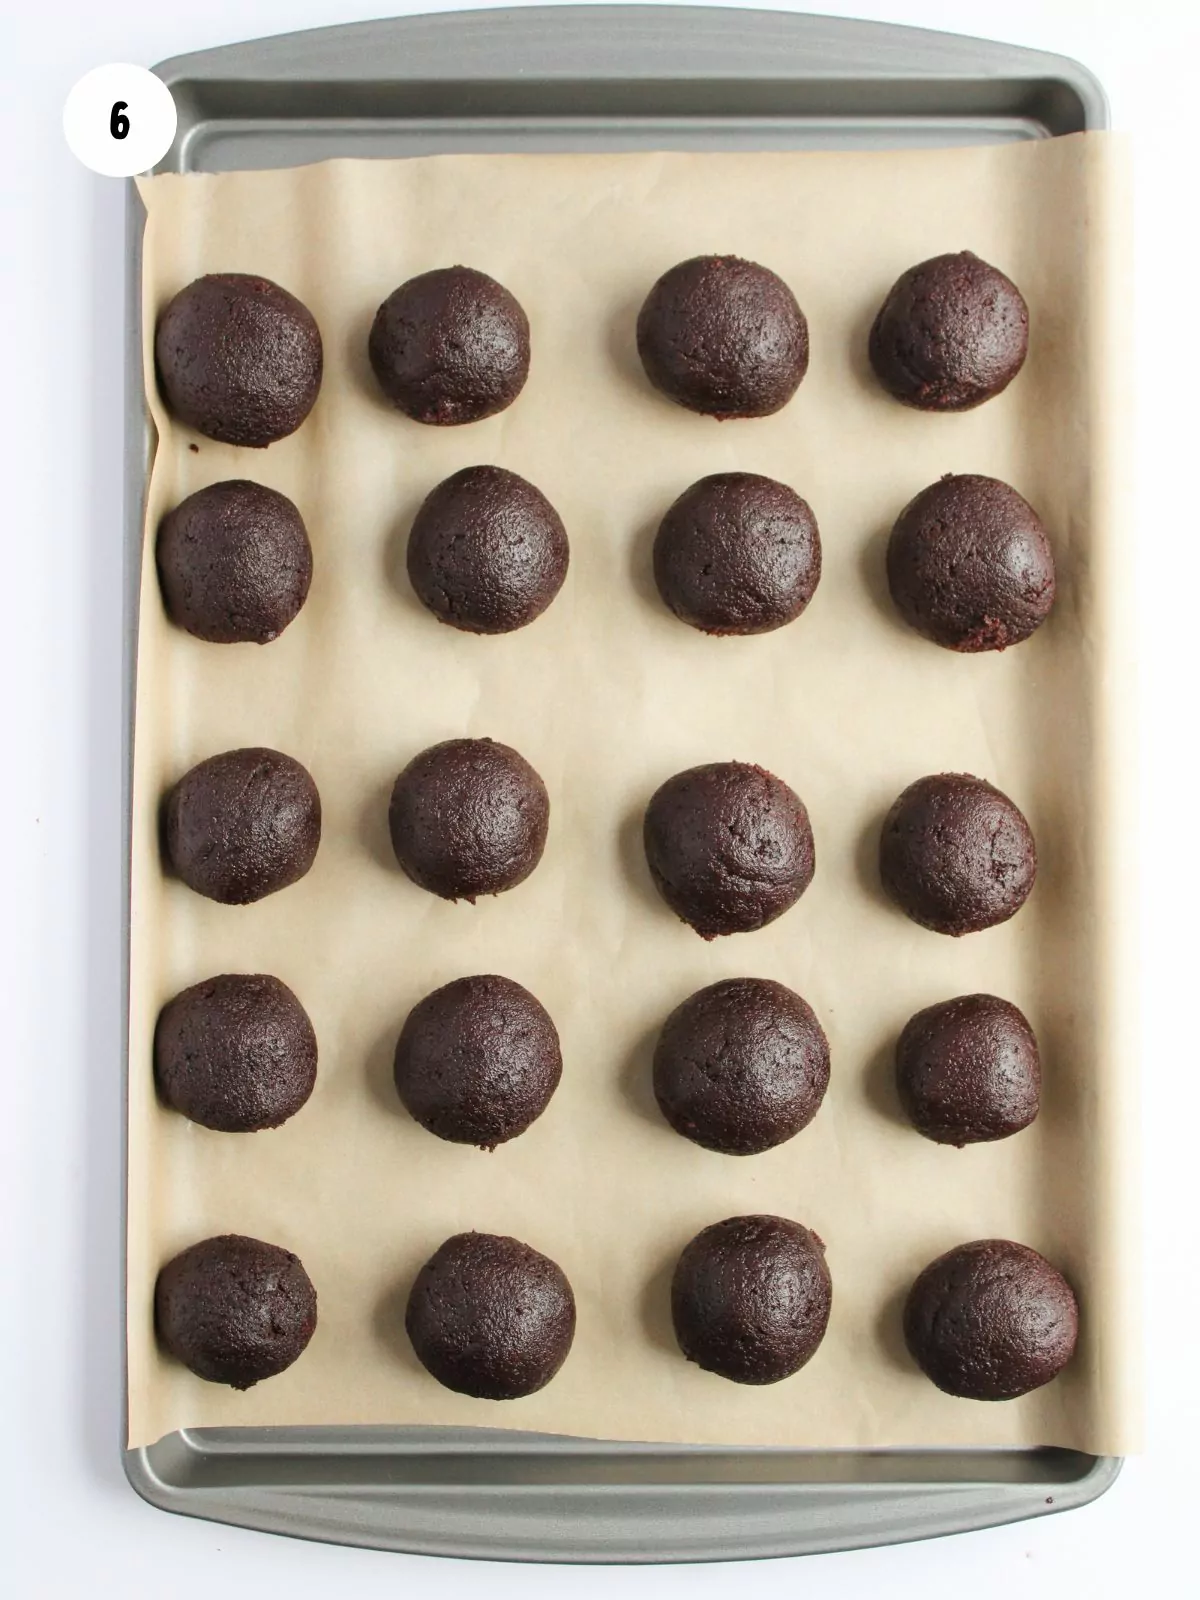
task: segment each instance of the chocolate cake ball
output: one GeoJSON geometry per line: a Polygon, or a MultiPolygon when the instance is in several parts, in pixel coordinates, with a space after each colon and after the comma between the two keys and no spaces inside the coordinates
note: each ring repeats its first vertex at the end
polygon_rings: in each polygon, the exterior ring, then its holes
{"type": "Polygon", "coordinates": [[[824,1337],[831,1309],[832,1287],[822,1241],[803,1225],[778,1216],[752,1215],[731,1218],[704,1229],[687,1245],[676,1266],[671,1285],[672,1316],[677,1340],[685,1356],[706,1370],[743,1384],[772,1384],[792,1375],[810,1360],[824,1337]]]}
{"type": "Polygon", "coordinates": [[[505,410],[519,395],[529,374],[530,332],[526,314],[511,293],[487,274],[461,265],[423,273],[398,287],[379,307],[369,337],[369,358],[380,387],[391,402],[414,421],[434,425],[457,425],[477,421],[505,410]]]}
{"type": "Polygon", "coordinates": [[[1008,920],[1020,909],[1034,886],[1038,860],[1033,836],[1023,815],[1009,798],[984,780],[965,774],[943,774],[921,778],[903,791],[884,820],[880,849],[880,869],[884,889],[909,918],[934,931],[956,936],[985,929],[1008,920]]]}
{"type": "Polygon", "coordinates": [[[804,804],[784,782],[762,768],[737,761],[698,766],[675,775],[657,790],[646,809],[643,831],[645,852],[652,878],[669,907],[705,939],[759,928],[778,918],[800,898],[813,876],[815,857],[813,836],[804,804]]]}
{"type": "Polygon", "coordinates": [[[312,866],[321,836],[321,803],[311,776],[299,762],[275,750],[254,747],[230,751],[204,760],[185,774],[170,792],[165,803],[165,840],[168,862],[176,874],[195,892],[225,904],[249,904],[300,880],[312,866]]]}
{"type": "Polygon", "coordinates": [[[196,1123],[220,1132],[248,1132],[277,1127],[302,1108],[314,1088],[317,1066],[317,1043],[311,1022],[295,994],[274,976],[229,974],[208,979],[183,991],[165,1006],[158,1019],[154,1045],[155,1078],[162,1101],[196,1123]]]}
{"type": "Polygon", "coordinates": [[[554,507],[534,485],[513,472],[491,465],[462,469],[436,487],[422,504],[411,529],[407,552],[407,571],[418,598],[441,621],[474,634],[506,634],[532,622],[550,605],[565,581],[569,558],[567,534],[554,507]]]}
{"type": "Polygon", "coordinates": [[[717,982],[693,994],[670,1014],[659,1037],[653,1059],[653,1086],[659,1106],[672,1128],[703,1147],[732,1155],[754,1155],[792,1138],[812,1120],[820,1106],[829,1081],[830,1062],[827,1038],[808,1003],[782,984],[766,979],[744,978],[717,982]]]}
{"type": "Polygon", "coordinates": [[[653,555],[655,581],[664,603],[681,620],[712,635],[758,634],[777,629],[798,617],[812,598],[821,574],[821,547],[817,525],[809,506],[787,485],[754,473],[732,472],[706,476],[686,490],[670,507],[658,529],[653,555]]]}
{"type": "Polygon", "coordinates": [[[271,280],[247,274],[225,273],[204,276],[189,284],[172,299],[159,318],[154,344],[159,387],[169,408],[179,420],[211,439],[239,446],[264,447],[295,432],[313,409],[322,380],[323,354],[320,333],[310,312],[299,300],[271,280]]]}
{"type": "Polygon", "coordinates": [[[549,797],[540,776],[514,749],[486,738],[448,740],[426,749],[409,763],[396,780],[389,809],[389,829],[398,863],[413,882],[444,899],[474,901],[478,895],[499,893],[525,881],[541,860],[549,825],[549,797]]]}
{"type": "Polygon", "coordinates": [[[155,1288],[155,1319],[158,1338],[164,1349],[201,1378],[243,1390],[290,1367],[305,1350],[317,1325],[317,1295],[298,1256],[276,1245],[234,1234],[204,1239],[181,1252],[160,1270],[155,1288]]]}
{"type": "Polygon", "coordinates": [[[512,1237],[469,1232],[449,1237],[420,1270],[408,1298],[405,1325],[417,1357],[436,1380],[449,1389],[486,1400],[514,1399],[539,1391],[557,1374],[571,1349],[577,1322],[573,1290],[558,1264],[512,1237]]]}
{"type": "Polygon", "coordinates": [[[1028,310],[1019,290],[1004,274],[970,252],[937,256],[904,272],[886,297],[870,332],[869,351],[870,363],[884,388],[904,404],[927,411],[954,412],[969,410],[1002,392],[1022,368],[1028,348],[1028,310]]]}
{"type": "Polygon", "coordinates": [[[560,1081],[562,1066],[559,1038],[552,1019],[534,995],[519,984],[502,976],[482,975],[457,979],[426,996],[410,1012],[395,1048],[394,1075],[398,1096],[416,1121],[440,1138],[490,1150],[522,1133],[543,1113],[560,1081]]]}
{"type": "Polygon", "coordinates": [[[655,283],[640,311],[637,323],[637,348],[649,381],[666,397],[687,409],[721,419],[759,417],[777,412],[791,399],[808,369],[809,347],[807,322],[787,284],[763,266],[731,256],[699,256],[674,266],[655,283]]]}
{"type": "Polygon", "coordinates": [[[1000,651],[1029,637],[1050,613],[1056,591],[1054,558],[1044,529],[1034,510],[1014,489],[999,480],[979,475],[948,475],[919,494],[905,507],[892,530],[887,551],[887,575],[892,598],[907,624],[935,643],[960,652],[1000,651]]]}
{"type": "Polygon", "coordinates": [[[985,1401],[1009,1400],[1050,1382],[1071,1359],[1078,1335],[1078,1311],[1074,1293],[1062,1274],[1033,1249],[1003,1239],[989,1239],[961,1245],[933,1261],[914,1282],[904,1308],[904,1337],[910,1354],[935,1385],[950,1395],[985,1401]]]}
{"type": "Polygon", "coordinates": [[[289,625],[304,604],[312,578],[312,552],[303,520],[293,502],[279,492],[246,480],[228,480],[197,491],[166,515],[160,525],[157,540],[157,566],[166,609],[175,624],[209,642],[271,642],[289,625]]]}
{"type": "Polygon", "coordinates": [[[1028,1021],[1016,1006],[990,994],[971,994],[930,1006],[913,1016],[899,1037],[895,1059],[897,1089],[904,1111],[917,1130],[935,1142],[959,1146],[1005,1138],[1026,1128],[1036,1117],[1040,1102],[1041,1072],[1037,1042],[1028,1021]]]}

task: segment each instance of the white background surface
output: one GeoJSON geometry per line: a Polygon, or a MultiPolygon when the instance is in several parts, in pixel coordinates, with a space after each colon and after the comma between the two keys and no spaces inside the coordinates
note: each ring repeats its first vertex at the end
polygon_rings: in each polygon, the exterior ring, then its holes
{"type": "Polygon", "coordinates": [[[634,1570],[537,1568],[443,1562],[311,1545],[166,1516],[142,1504],[125,1485],[119,1462],[119,951],[122,363],[122,183],[91,176],[66,151],[59,118],[67,90],[86,69],[115,59],[143,63],[244,38],[379,15],[388,5],[332,0],[25,0],[0,3],[0,277],[3,318],[0,425],[5,460],[0,642],[6,768],[0,790],[5,896],[0,918],[0,1031],[5,1089],[0,1117],[1,1364],[6,1394],[0,1465],[0,1590],[16,1599],[86,1595],[258,1596],[266,1585],[296,1600],[311,1596],[608,1594],[702,1598],[736,1588],[744,1595],[994,1597],[1197,1592],[1192,1550],[1200,1392],[1195,1376],[1199,1305],[1195,1211],[1200,1074],[1193,1021],[1198,880],[1194,791],[1200,526],[1191,478],[1197,453],[1197,60],[1200,8],[1186,0],[825,0],[820,10],[971,33],[1077,56],[1098,73],[1112,100],[1115,125],[1134,134],[1136,177],[1136,513],[1129,540],[1129,602],[1139,615],[1142,1027],[1144,1181],[1147,1447],[1099,1503],[1061,1517],[912,1546],[746,1566],[634,1570]]]}

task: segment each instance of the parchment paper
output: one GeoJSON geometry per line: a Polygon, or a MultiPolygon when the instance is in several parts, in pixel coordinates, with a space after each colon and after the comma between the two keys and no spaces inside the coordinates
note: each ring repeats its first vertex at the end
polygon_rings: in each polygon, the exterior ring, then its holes
{"type": "Polygon", "coordinates": [[[836,1447],[1038,1443],[1124,1451],[1132,1431],[1126,1197],[1130,1055],[1123,1000],[1117,666],[1120,577],[1113,553],[1110,143],[1093,135],[1018,146],[923,153],[447,157],[143,181],[146,388],[157,429],[141,604],[134,803],[129,1174],[129,1441],[137,1445],[184,1425],[369,1423],[480,1424],[612,1438],[836,1447]],[[832,1040],[832,1087],[815,1123],[784,1147],[748,1160],[712,1154],[673,1134],[653,1107],[648,1055],[660,1021],[695,988],[734,974],[772,976],[808,997],[832,1040]],[[1013,482],[1043,514],[1060,564],[1056,613],[1033,641],[1002,655],[955,657],[902,628],[886,600],[881,557],[889,524],[913,493],[948,471],[983,471],[1013,482]],[[767,765],[805,798],[817,837],[817,876],[798,907],[764,931],[706,944],[669,913],[650,885],[640,847],[640,814],[657,784],[689,764],[731,757],[767,765]],[[325,385],[304,428],[263,453],[216,445],[171,423],[153,389],[152,332],[159,308],[195,275],[248,270],[279,280],[312,308],[325,338],[325,385]],[[998,1234],[1033,1244],[1063,1268],[1080,1293],[1084,1331],[1076,1361],[1059,1381],[1023,1400],[992,1406],[941,1396],[904,1355],[898,1306],[916,1271],[952,1244],[998,1234]],[[634,314],[654,278],[678,259],[710,250],[763,261],[791,284],[811,323],[812,367],[795,400],[773,419],[718,424],[671,406],[648,387],[634,354],[634,314]],[[530,1132],[491,1154],[439,1142],[404,1115],[390,1084],[393,1043],[410,1006],[433,987],[470,972],[501,972],[531,987],[557,1020],[566,1063],[560,1092],[530,1132]],[[561,1375],[535,1397],[497,1405],[448,1393],[417,1365],[402,1330],[403,1303],[415,1269],[448,1234],[468,1228],[517,1234],[562,1264],[579,1300],[578,1338],[561,1375]],[[670,617],[649,580],[650,537],[666,505],[699,475],[738,467],[782,478],[810,500],[822,530],[825,575],[803,619],[764,638],[712,640],[670,617]],[[676,1253],[702,1225],[751,1210],[800,1218],[826,1240],[835,1293],[829,1333],[809,1367],[780,1386],[744,1389],[684,1362],[670,1334],[666,1288],[676,1253]],[[273,972],[295,989],[316,1025],[321,1065],[312,1101],[281,1130],[240,1137],[205,1131],[155,1103],[150,1054],[156,1011],[179,988],[221,971],[273,972]],[[415,602],[403,573],[406,530],[422,497],[454,469],[491,461],[519,471],[547,492],[569,529],[572,567],[563,592],[541,621],[509,637],[474,638],[440,625],[415,602]],[[553,799],[549,848],[530,881],[476,907],[438,902],[399,873],[387,843],[386,802],[396,772],[424,746],[454,735],[489,735],[516,746],[541,771],[553,799]],[[206,645],[165,621],[151,552],[159,516],[195,488],[231,476],[251,476],[295,498],[316,552],[311,598],[293,626],[269,647],[206,645]],[[364,358],[370,318],[387,292],[415,273],[460,261],[488,271],[516,293],[532,321],[532,376],[513,408],[479,425],[439,430],[408,422],[381,401],[364,358]],[[883,900],[874,868],[880,817],[909,780],[961,769],[998,783],[1032,820],[1042,866],[1033,899],[1009,925],[957,941],[918,929],[883,900]],[[871,316],[898,273],[934,252],[968,247],[1010,272],[1031,305],[1030,359],[1006,395],[970,414],[938,418],[902,409],[872,383],[863,352],[871,316]],[[163,877],[155,826],[161,795],[196,760],[249,743],[279,747],[310,767],[324,801],[324,840],[308,878],[249,908],[220,907],[163,877]],[[202,1382],[155,1350],[151,1306],[156,1269],[182,1246],[219,1231],[246,1232],[297,1250],[319,1289],[320,1325],[294,1368],[244,1394],[202,1382]],[[1016,1139],[960,1151],[930,1144],[899,1121],[889,1075],[894,1037],[916,1008],[975,989],[1006,995],[1028,1012],[1043,1048],[1046,1093],[1040,1119],[1016,1139]]]}

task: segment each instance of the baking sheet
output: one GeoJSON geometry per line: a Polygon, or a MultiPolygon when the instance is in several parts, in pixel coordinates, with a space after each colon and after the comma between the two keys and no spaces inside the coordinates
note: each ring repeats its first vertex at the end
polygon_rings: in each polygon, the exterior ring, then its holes
{"type": "Polygon", "coordinates": [[[244,474],[291,494],[307,519],[317,567],[305,611],[272,646],[206,646],[165,622],[151,558],[143,566],[134,788],[129,1179],[129,1443],[186,1426],[406,1422],[502,1426],[612,1438],[818,1446],[1058,1444],[1116,1454],[1132,1444],[1125,1170],[1129,1066],[1118,954],[1119,821],[1112,748],[1114,634],[1110,140],[1090,135],[1013,148],[857,155],[453,157],[145,180],[144,316],[148,375],[156,310],[201,271],[250,270],[276,278],[310,305],[325,337],[326,381],[301,432],[261,453],[216,445],[170,423],[147,384],[159,437],[146,525],[202,484],[244,474]],[[693,1148],[658,1118],[647,1079],[655,1029],[678,1000],[719,976],[774,976],[807,996],[830,1033],[834,1074],[822,1113],[794,1142],[743,1161],[693,1148]],[[1061,594],[1053,619],[1026,645],[998,657],[956,658],[906,632],[891,614],[882,580],[882,541],[899,506],[943,471],[986,471],[1011,481],[1039,508],[1056,544],[1061,594]],[[656,785],[682,766],[729,757],[760,762],[790,781],[810,807],[818,873],[799,906],[767,930],[706,945],[667,911],[650,886],[640,849],[640,812],[656,785]],[[1043,1392],[997,1407],[940,1396],[903,1356],[897,1311],[906,1285],[931,1256],[964,1239],[998,1233],[1035,1245],[1064,1268],[1082,1295],[1084,1337],[1072,1368],[1043,1392]],[[775,418],[718,424],[671,407],[645,385],[633,347],[633,317],[651,281],[679,258],[710,249],[764,261],[791,283],[810,321],[813,361],[796,400],[775,418]],[[532,987],[559,1024],[566,1070],[554,1102],[528,1134],[491,1154],[441,1144],[405,1117],[390,1086],[391,1048],[410,1005],[436,985],[471,971],[500,971],[532,987]],[[445,1392],[415,1363],[402,1329],[402,1304],[415,1269],[447,1234],[468,1227],[516,1234],[558,1259],[576,1288],[580,1327],[570,1361],[541,1394],[499,1406],[445,1392]],[[665,506],[700,474],[737,467],[781,477],[811,501],[823,531],[824,577],[800,622],[761,639],[709,640],[665,613],[649,579],[649,540],[665,506]],[[707,1222],[754,1209],[797,1216],[827,1241],[835,1305],[825,1344],[799,1376],[766,1390],[735,1387],[682,1361],[670,1335],[666,1286],[677,1250],[707,1222]],[[218,971],[271,971],[295,988],[315,1023],[322,1059],[312,1101],[282,1130],[248,1136],[216,1135],[158,1107],[150,1074],[154,1016],[177,989],[218,971]],[[533,627],[504,638],[471,638],[436,624],[406,588],[403,545],[415,506],[443,476],[482,461],[528,475],[557,505],[571,536],[572,569],[560,598],[533,627]],[[425,745],[458,734],[495,736],[521,749],[548,782],[553,816],[545,860],[524,886],[475,908],[432,900],[397,870],[387,841],[386,800],[396,772],[425,745]],[[1008,791],[1031,818],[1042,862],[1037,890],[1012,924],[956,942],[916,929],[882,899],[872,866],[879,821],[895,793],[922,772],[972,770],[1008,791]],[[533,326],[533,372],[516,406],[469,429],[422,429],[383,404],[365,362],[366,333],[379,300],[409,275],[460,260],[494,274],[522,300],[533,326]],[[1031,304],[1031,358],[1004,397],[960,418],[908,413],[874,388],[865,369],[865,330],[895,275],[924,256],[968,246],[1011,273],[1031,304]],[[260,742],[304,760],[323,795],[324,842],[305,881],[250,908],[220,907],[163,878],[156,839],[158,798],[185,768],[215,751],[260,742]],[[297,1249],[319,1289],[320,1328],[297,1366],[243,1395],[202,1382],[155,1350],[150,1304],[156,1268],[185,1243],[219,1231],[244,1231],[297,1249]],[[887,1068],[894,1035],[917,1007],[974,988],[1002,993],[1025,1008],[1041,1040],[1047,1084],[1039,1122],[1014,1140],[962,1152],[932,1146],[898,1121],[887,1068]]]}

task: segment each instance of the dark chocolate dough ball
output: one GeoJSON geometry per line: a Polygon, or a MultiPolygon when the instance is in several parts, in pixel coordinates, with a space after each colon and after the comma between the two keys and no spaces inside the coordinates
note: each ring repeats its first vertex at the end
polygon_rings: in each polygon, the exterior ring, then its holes
{"type": "Polygon", "coordinates": [[[224,273],[200,277],[178,293],[165,308],[156,326],[155,351],[159,385],[170,410],[181,421],[209,438],[238,446],[264,447],[297,431],[312,409],[320,388],[323,366],[322,338],[310,312],[297,298],[266,278],[244,274],[224,273]]]}
{"type": "Polygon", "coordinates": [[[1037,1042],[1028,1021],[1016,1006],[990,994],[970,994],[931,1006],[913,1015],[899,1037],[895,1058],[897,1088],[904,1111],[917,1130],[935,1142],[960,1146],[1005,1138],[1026,1128],[1036,1117],[1040,1103],[1041,1070],[1037,1042]]]}
{"type": "Polygon", "coordinates": [[[312,552],[303,520],[293,502],[273,489],[245,480],[229,480],[197,491],[166,515],[159,527],[157,541],[157,565],[166,608],[175,623],[199,638],[213,642],[269,642],[283,632],[305,603],[312,577],[312,552]]]}
{"type": "Polygon", "coordinates": [[[413,882],[444,899],[474,901],[478,895],[499,893],[525,881],[541,859],[549,826],[549,797],[541,777],[514,749],[486,738],[442,741],[417,755],[396,779],[389,810],[389,828],[397,861],[413,882]]]}
{"type": "Polygon", "coordinates": [[[243,1390],[292,1366],[307,1346],[317,1324],[317,1294],[298,1256],[281,1247],[244,1236],[226,1235],[205,1239],[184,1250],[161,1269],[155,1288],[155,1320],[159,1340],[166,1351],[203,1379],[243,1390]]]}
{"type": "Polygon", "coordinates": [[[772,1384],[792,1375],[810,1360],[824,1337],[831,1309],[832,1287],[823,1244],[817,1235],[794,1221],[769,1214],[734,1217],[705,1228],[686,1246],[676,1266],[671,1285],[672,1318],[677,1339],[684,1355],[704,1369],[743,1384],[772,1384]]]}
{"type": "Polygon", "coordinates": [[[434,425],[455,425],[473,422],[505,410],[519,395],[529,374],[530,332],[526,313],[510,292],[485,273],[461,265],[423,273],[400,286],[379,307],[369,337],[369,359],[383,393],[396,407],[417,422],[434,425]]]}
{"type": "Polygon", "coordinates": [[[975,1400],[997,1401],[1015,1398],[1050,1382],[1071,1359],[1078,1335],[1078,1311],[1074,1293],[1061,1273],[1033,1249],[1004,1239],[990,1239],[964,1244],[935,1259],[915,1280],[904,1307],[904,1337],[911,1356],[937,1387],[952,1395],[975,1400]]]}
{"type": "Polygon", "coordinates": [[[407,550],[407,571],[418,598],[439,620],[468,632],[500,635],[526,626],[544,612],[561,589],[568,569],[569,549],[565,528],[553,506],[535,486],[513,472],[491,465],[463,469],[438,485],[423,502],[412,525],[407,550]]]}
{"type": "Polygon", "coordinates": [[[562,1066],[559,1038],[552,1019],[535,996],[519,984],[502,976],[482,975],[460,978],[430,993],[410,1011],[395,1050],[394,1077],[399,1097],[412,1116],[426,1129],[444,1139],[490,1150],[524,1132],[543,1113],[560,1081],[562,1066]]]}
{"type": "Polygon", "coordinates": [[[759,767],[739,762],[724,762],[693,767],[667,780],[652,797],[645,814],[643,832],[646,857],[653,880],[669,907],[705,939],[761,928],[783,914],[798,900],[812,879],[815,862],[814,841],[805,806],[782,780],[759,767]]]}
{"type": "Polygon", "coordinates": [[[869,361],[885,389],[904,404],[927,411],[952,412],[969,410],[1002,392],[1022,368],[1028,348],[1028,309],[1018,289],[1004,274],[970,252],[937,256],[904,272],[887,295],[870,332],[869,361]]]}
{"type": "Polygon", "coordinates": [[[668,1017],[658,1040],[653,1059],[653,1084],[658,1105],[672,1128],[705,1148],[735,1155],[754,1155],[788,1140],[809,1124],[819,1109],[828,1084],[830,1068],[828,1041],[808,1002],[782,984],[766,979],[743,978],[716,982],[691,995],[668,1017]]]}
{"type": "Polygon", "coordinates": [[[960,652],[1000,651],[1029,637],[1048,616],[1056,595],[1055,564],[1046,532],[1033,509],[1014,489],[999,480],[979,475],[948,475],[918,494],[904,509],[891,532],[887,552],[887,575],[892,598],[907,624],[935,643],[960,652]]]}
{"type": "Polygon", "coordinates": [[[310,1020],[293,991],[272,975],[228,975],[213,977],[178,994],[159,1014],[154,1041],[155,1078],[162,1101],[194,1122],[222,1132],[248,1132],[278,1127],[303,1107],[315,1086],[318,1046],[310,1020]]]}
{"type": "Polygon", "coordinates": [[[813,596],[821,574],[821,547],[817,525],[809,506],[789,486],[758,474],[731,472],[705,477],[686,490],[670,507],[658,529],[653,554],[655,581],[664,603],[680,620],[713,635],[750,635],[774,630],[798,618],[813,596]]]}
{"type": "Polygon", "coordinates": [[[884,889],[911,919],[934,931],[958,937],[1007,921],[1021,908],[1033,887],[1037,868],[1036,846],[1026,819],[1009,798],[984,780],[965,774],[943,774],[919,779],[902,792],[884,820],[880,849],[880,869],[884,889]]]}
{"type": "Polygon", "coordinates": [[[699,256],[674,266],[655,283],[642,307],[637,322],[637,347],[648,379],[666,397],[687,409],[721,419],[759,417],[777,412],[791,399],[808,369],[809,347],[807,322],[788,286],[764,266],[729,256],[699,256]]]}
{"type": "Polygon", "coordinates": [[[248,904],[298,881],[308,872],[316,855],[321,833],[321,802],[315,785],[306,768],[289,756],[266,748],[245,748],[218,754],[190,769],[168,794],[165,807],[166,854],[173,870],[192,890],[225,904],[248,904]]]}
{"type": "Polygon", "coordinates": [[[417,1357],[436,1380],[449,1389],[483,1399],[502,1400],[518,1398],[539,1391],[557,1374],[571,1349],[576,1325],[576,1308],[571,1285],[557,1263],[512,1237],[469,1232],[448,1238],[418,1272],[407,1302],[405,1325],[417,1357]]]}

